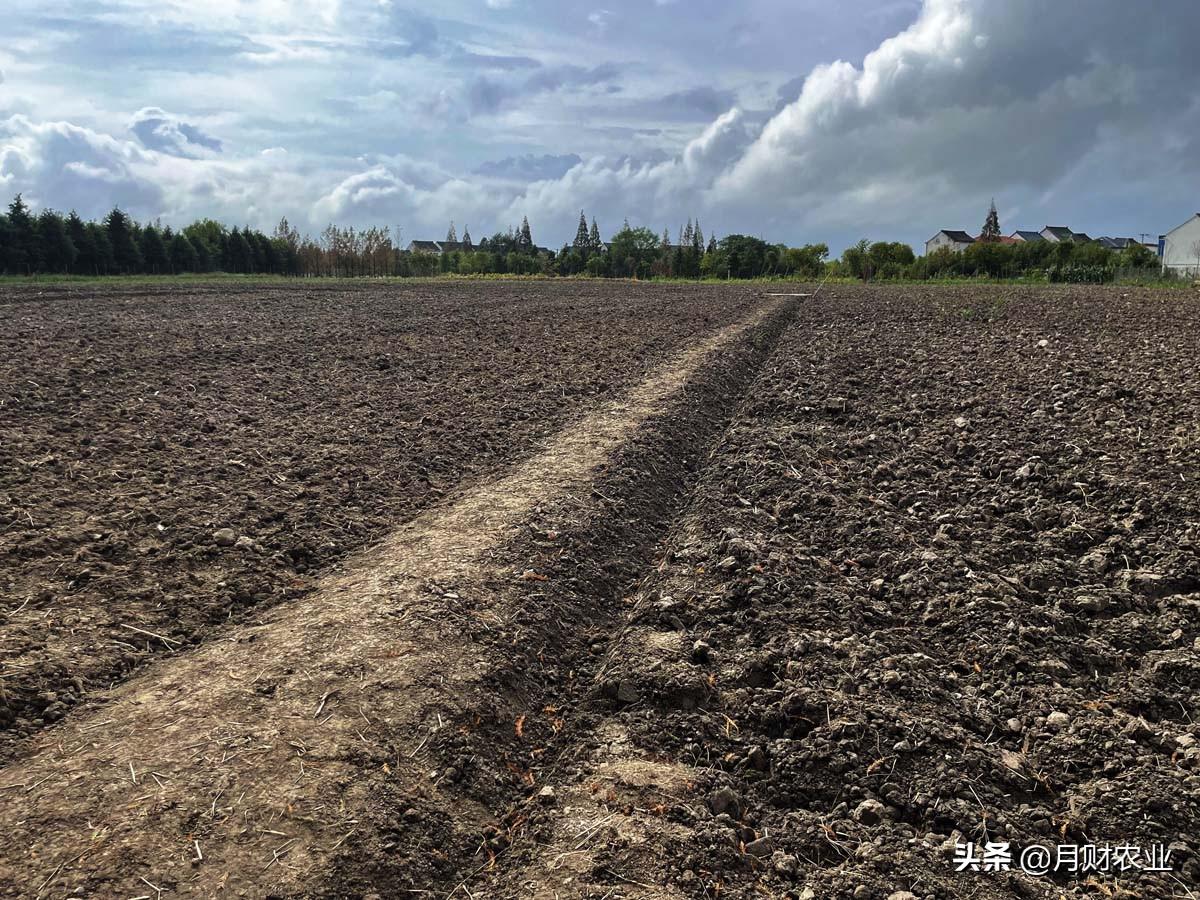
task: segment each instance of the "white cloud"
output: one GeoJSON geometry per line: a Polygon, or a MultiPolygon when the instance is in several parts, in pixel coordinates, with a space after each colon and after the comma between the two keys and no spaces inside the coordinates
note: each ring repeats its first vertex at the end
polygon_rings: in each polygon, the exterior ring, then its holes
{"type": "MultiPolygon", "coordinates": [[[[745,79],[649,54],[636,29],[651,10],[643,0],[593,9],[580,24],[578,11],[553,10],[566,24],[530,30],[528,5],[486,0],[512,15],[485,16],[478,0],[449,0],[435,21],[375,0],[215,0],[215,4],[118,0],[104,14],[121,23],[168,21],[222,38],[203,45],[195,73],[140,76],[114,59],[113,96],[66,90],[51,53],[13,40],[3,61],[10,82],[45,81],[0,127],[0,184],[42,203],[94,214],[118,202],[140,216],[184,219],[205,214],[266,227],[281,215],[319,227],[326,222],[402,224],[408,236],[443,233],[447,220],[477,223],[478,234],[530,217],[541,242],[569,236],[582,206],[609,230],[625,217],[659,228],[698,214],[711,226],[798,240],[860,236],[923,238],[926,228],[976,225],[990,196],[1031,216],[1098,215],[1143,216],[1136,231],[1155,229],[1179,191],[1159,188],[1160,173],[1194,181],[1200,103],[1193,95],[1200,69],[1192,35],[1200,32],[1200,5],[1191,0],[1160,0],[1153,15],[1126,0],[1093,0],[1085,16],[1074,5],[1025,0],[924,0],[915,19],[855,63],[833,59],[799,74],[770,59],[745,79]],[[78,93],[68,114],[52,111],[78,93]],[[40,121],[28,109],[51,109],[40,121]]],[[[738,29],[714,16],[709,38],[718,44],[738,29]]],[[[708,19],[690,16],[679,25],[707,35],[708,19]]],[[[754,13],[764,22],[777,0],[760,0],[754,13]]],[[[912,16],[908,2],[884,4],[912,16]]]]}
{"type": "Polygon", "coordinates": [[[284,214],[293,215],[304,203],[306,179],[301,171],[281,166],[274,155],[231,160],[176,156],[66,122],[39,122],[18,114],[0,122],[0,174],[8,189],[23,192],[32,205],[77,210],[83,215],[97,218],[116,205],[141,218],[185,222],[202,215],[213,215],[232,223],[248,222],[265,225],[284,214]]]}

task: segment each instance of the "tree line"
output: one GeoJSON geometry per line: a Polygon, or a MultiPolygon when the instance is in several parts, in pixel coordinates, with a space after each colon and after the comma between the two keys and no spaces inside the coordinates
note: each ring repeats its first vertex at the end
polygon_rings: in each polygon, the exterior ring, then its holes
{"type": "Polygon", "coordinates": [[[65,215],[48,208],[35,214],[18,194],[0,216],[0,275],[162,275],[217,272],[312,277],[354,277],[511,274],[528,275],[659,278],[699,278],[818,277],[823,271],[828,250],[824,243],[795,248],[744,235],[706,236],[698,220],[681,225],[674,240],[667,229],[660,236],[649,228],[631,226],[628,221],[607,241],[603,241],[598,223],[581,212],[576,238],[555,252],[536,246],[527,217],[520,225],[473,242],[467,228],[460,242],[452,222],[442,246],[452,248],[438,253],[407,250],[398,243],[389,227],[346,228],[330,225],[315,238],[302,234],[284,218],[270,235],[248,226],[231,228],[207,218],[178,229],[156,222],[142,224],[117,207],[99,221],[86,221],[73,211],[65,215]]]}
{"type": "Polygon", "coordinates": [[[467,228],[459,242],[452,222],[441,253],[414,251],[401,247],[388,226],[359,229],[328,226],[315,238],[303,235],[284,218],[269,236],[249,226],[231,228],[207,218],[177,229],[158,223],[140,223],[118,208],[97,222],[47,209],[34,214],[19,194],[0,215],[0,274],[153,275],[218,272],[306,277],[355,277],[459,275],[523,275],[713,279],[849,277],[866,280],[959,278],[963,277],[1030,278],[1053,281],[1106,281],[1121,269],[1149,269],[1157,264],[1153,252],[1138,244],[1117,252],[1097,243],[1001,242],[994,203],[979,239],[962,253],[944,249],[920,258],[905,243],[860,241],[830,261],[825,243],[793,247],[748,235],[706,236],[699,220],[690,218],[673,236],[626,222],[605,242],[598,223],[581,212],[575,239],[554,252],[537,247],[527,217],[520,225],[473,242],[467,228]]]}
{"type": "Polygon", "coordinates": [[[73,211],[65,216],[49,208],[34,215],[19,194],[0,216],[0,272],[8,275],[69,274],[95,276],[141,274],[160,275],[196,272],[299,274],[298,237],[284,222],[271,238],[249,227],[230,229],[208,218],[178,230],[156,223],[141,224],[119,209],[113,209],[101,222],[85,221],[73,211]]]}
{"type": "Polygon", "coordinates": [[[1003,238],[997,208],[993,198],[978,238],[963,251],[943,247],[923,257],[917,257],[910,246],[902,243],[861,241],[846,249],[841,258],[830,263],[829,274],[866,280],[893,279],[921,280],[957,278],[1029,279],[1046,281],[1098,283],[1113,280],[1122,269],[1148,271],[1158,268],[1157,256],[1142,244],[1132,244],[1119,251],[1094,241],[1007,241],[1003,238]]]}
{"type": "Polygon", "coordinates": [[[1040,241],[1005,243],[981,238],[960,252],[944,247],[918,258],[909,245],[901,243],[860,241],[845,250],[841,258],[828,262],[827,273],[834,277],[846,277],[864,280],[920,280],[965,278],[1022,279],[1043,281],[1100,283],[1113,280],[1123,270],[1158,270],[1157,256],[1146,247],[1136,243],[1123,250],[1114,250],[1096,242],[1040,241]]]}

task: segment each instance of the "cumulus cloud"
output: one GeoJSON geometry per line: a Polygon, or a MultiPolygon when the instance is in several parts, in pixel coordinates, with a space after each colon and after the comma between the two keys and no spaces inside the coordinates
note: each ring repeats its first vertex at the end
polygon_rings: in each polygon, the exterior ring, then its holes
{"type": "Polygon", "coordinates": [[[36,121],[22,114],[0,121],[0,175],[9,190],[23,192],[33,206],[78,210],[81,215],[98,218],[116,205],[143,219],[163,218],[183,223],[199,216],[212,215],[231,221],[267,224],[284,214],[298,217],[297,211],[306,212],[311,200],[304,202],[306,175],[297,164],[286,165],[287,155],[259,154],[240,160],[179,156],[144,147],[138,142],[126,140],[63,121],[36,121]]]}
{"type": "MultiPolygon", "coordinates": [[[[186,111],[214,109],[211,89],[189,106],[184,78],[176,93],[134,114],[125,140],[104,134],[124,113],[85,126],[18,115],[0,122],[0,183],[50,205],[88,209],[121,203],[144,215],[219,215],[264,226],[283,213],[295,221],[403,224],[407,234],[443,232],[447,220],[479,222],[480,231],[529,217],[544,241],[570,236],[582,205],[609,229],[625,218],[659,227],[699,214],[710,227],[797,239],[850,240],[865,235],[921,240],[940,226],[972,226],[994,194],[1006,212],[1065,220],[1087,231],[1110,226],[1073,215],[1144,216],[1109,229],[1131,233],[1156,229],[1179,201],[1176,183],[1195,179],[1200,127],[1200,61],[1192,36],[1200,31],[1200,6],[1192,0],[1160,0],[1153,15],[1126,0],[1093,0],[1085,16],[1075,6],[1028,0],[923,0],[918,9],[901,2],[907,24],[863,56],[825,62],[788,79],[772,70],[754,82],[643,55],[646,48],[607,40],[605,28],[628,35],[624,5],[593,11],[592,25],[551,47],[545,34],[524,42],[519,31],[482,33],[473,23],[416,15],[375,0],[351,17],[338,3],[307,5],[317,35],[302,29],[252,41],[263,48],[332,48],[343,62],[360,49],[380,65],[355,80],[363,95],[349,98],[331,69],[327,97],[345,101],[313,111],[312,92],[321,85],[319,67],[283,54],[254,69],[265,80],[275,66],[303,85],[304,113],[199,117],[186,111]],[[370,36],[336,34],[329,23],[371,21],[370,36]],[[219,120],[228,148],[199,124],[219,120]],[[577,154],[558,155],[565,129],[577,154]],[[259,150],[285,143],[288,153],[259,150]]],[[[237,21],[297,21],[287,3],[220,0],[237,21]]],[[[507,21],[529,11],[521,3],[503,16],[485,16],[479,0],[469,0],[481,20],[507,21]]],[[[166,7],[181,16],[181,0],[166,7]]]]}
{"type": "Polygon", "coordinates": [[[452,218],[464,222],[464,214],[494,221],[499,208],[499,196],[481,194],[477,185],[458,179],[452,179],[435,186],[421,188],[407,181],[399,174],[386,166],[379,165],[345,178],[317,200],[311,210],[310,221],[315,225],[327,222],[368,222],[399,225],[410,238],[439,233],[452,218]]]}
{"type": "Polygon", "coordinates": [[[204,133],[201,129],[156,107],[146,107],[135,113],[130,122],[129,129],[138,139],[144,147],[177,156],[199,156],[212,152],[219,153],[222,149],[221,141],[204,133]]]}
{"type": "Polygon", "coordinates": [[[1156,13],[1173,23],[1171,29],[1148,28],[1142,10],[1114,0],[1093,3],[1083,18],[1075,7],[1020,0],[1000,4],[978,0],[926,0],[916,23],[869,53],[860,68],[844,61],[818,67],[804,79],[797,95],[774,115],[742,158],[714,186],[720,194],[747,207],[766,195],[789,207],[840,202],[855,217],[889,205],[901,216],[920,196],[939,203],[964,190],[986,195],[1008,187],[1045,189],[1077,167],[1104,140],[1116,140],[1156,119],[1164,128],[1200,72],[1200,57],[1193,52],[1191,36],[1200,24],[1200,7],[1188,0],[1168,0],[1156,13]]]}
{"type": "Polygon", "coordinates": [[[162,188],[143,173],[148,158],[137,145],[64,122],[37,122],[17,114],[0,124],[0,164],[11,186],[26,193],[32,202],[40,205],[76,208],[97,215],[117,204],[144,209],[156,206],[162,198],[162,188]]]}

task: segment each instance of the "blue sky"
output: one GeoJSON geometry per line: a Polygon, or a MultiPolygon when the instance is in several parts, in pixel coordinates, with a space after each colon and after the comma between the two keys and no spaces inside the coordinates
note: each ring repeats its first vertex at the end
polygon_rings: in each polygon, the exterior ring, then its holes
{"type": "Polygon", "coordinates": [[[98,216],[116,203],[140,217],[180,223],[203,215],[269,229],[282,216],[315,235],[328,223],[387,225],[409,238],[443,236],[451,219],[478,238],[529,217],[538,243],[557,246],[572,236],[582,207],[610,234],[624,219],[673,232],[691,215],[720,235],[737,231],[794,243],[827,241],[836,252],[860,237],[920,243],[942,226],[977,230],[994,195],[1006,230],[1060,223],[1093,234],[1136,235],[1166,231],[1200,208],[1200,5],[1193,0],[1092,0],[1083,6],[1030,0],[745,0],[736,4],[711,0],[463,0],[417,5],[391,0],[122,0],[105,2],[8,0],[0,56],[0,194],[23,192],[31,203],[98,216]]]}

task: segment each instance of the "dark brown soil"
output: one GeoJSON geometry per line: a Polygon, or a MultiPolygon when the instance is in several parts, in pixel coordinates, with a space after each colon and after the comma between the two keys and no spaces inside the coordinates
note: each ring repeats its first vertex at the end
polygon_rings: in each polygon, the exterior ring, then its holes
{"type": "Polygon", "coordinates": [[[462,483],[516,460],[569,417],[638,380],[650,365],[743,312],[752,294],[628,286],[454,283],[405,288],[110,291],[8,292],[0,302],[0,589],[0,752],[8,752],[12,740],[59,719],[89,691],[108,686],[156,655],[202,641],[213,627],[306,592],[316,573],[380,536],[462,483]],[[228,527],[234,546],[220,546],[213,535],[228,527]]]}
{"type": "MultiPolygon", "coordinates": [[[[484,552],[468,584],[423,582],[424,607],[383,627],[400,648],[431,639],[456,665],[417,691],[393,721],[367,697],[363,748],[307,753],[311,768],[354,772],[319,877],[295,896],[566,898],[1149,898],[1194,896],[1200,828],[1200,488],[1200,300],[1191,295],[1085,288],[832,288],[776,311],[700,370],[592,476],[539,496],[518,537],[484,552]],[[1169,845],[1172,872],[1069,875],[953,871],[954,843],[1169,845]]],[[[456,490],[529,456],[538,441],[761,303],[752,287],[651,288],[581,282],[295,292],[31,300],[4,307],[0,349],[8,354],[0,410],[0,564],[0,584],[10,581],[3,676],[18,732],[38,730],[50,707],[165,650],[163,641],[122,627],[130,624],[180,643],[208,641],[218,623],[296,596],[345,557],[456,490]],[[217,548],[212,533],[225,526],[262,546],[217,548]]],[[[15,742],[4,803],[40,795],[41,768],[15,742]]],[[[63,870],[24,855],[20,866],[81,886],[96,865],[62,841],[63,870]]],[[[49,759],[56,733],[86,743],[78,713],[37,739],[49,759]]],[[[228,889],[259,897],[265,875],[230,872],[228,889]]],[[[230,827],[215,803],[196,829],[230,827]]],[[[153,882],[158,861],[135,859],[153,882]]],[[[128,686],[153,686],[154,667],[128,686]]]]}
{"type": "MultiPolygon", "coordinates": [[[[640,590],[636,607],[598,674],[586,733],[572,738],[549,782],[592,784],[600,810],[625,821],[590,839],[583,875],[566,888],[572,896],[809,897],[1183,897],[1200,882],[1200,705],[1200,488],[1200,338],[1196,298],[1106,291],[944,290],[925,292],[839,288],[808,302],[756,383],[678,523],[665,563],[640,590]],[[953,842],[1169,845],[1174,872],[1049,876],[953,871],[953,842]],[[686,772],[687,796],[604,777],[623,758],[686,772]],[[628,733],[632,749],[619,750],[612,734],[628,733]]],[[[562,867],[561,810],[538,816],[514,863],[489,895],[522,896],[521,881],[562,867]]]]}

